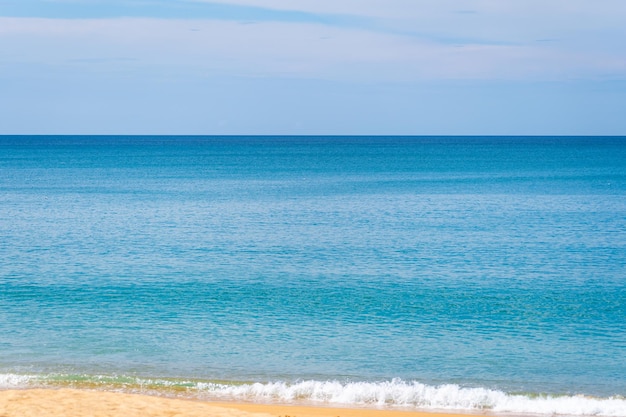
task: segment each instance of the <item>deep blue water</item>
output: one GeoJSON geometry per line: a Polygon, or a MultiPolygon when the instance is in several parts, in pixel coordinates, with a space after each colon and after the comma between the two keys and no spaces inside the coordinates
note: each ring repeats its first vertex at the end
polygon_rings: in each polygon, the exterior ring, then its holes
{"type": "MultiPolygon", "coordinates": [[[[626,224],[626,138],[250,137],[13,137],[0,137],[0,387],[46,384],[52,381],[93,382],[105,376],[114,380],[193,382],[194,395],[227,395],[286,401],[301,398],[331,402],[360,403],[366,390],[381,390],[392,399],[383,403],[429,408],[435,395],[460,389],[444,406],[461,409],[476,408],[461,401],[466,396],[480,402],[485,389],[507,396],[521,392],[530,405],[503,411],[553,412],[531,401],[535,394],[585,394],[604,400],[596,414],[626,415],[626,224]],[[231,391],[242,382],[264,384],[243,393],[231,391]],[[608,396],[617,396],[617,405],[607,405],[608,396]],[[399,391],[421,398],[400,399],[399,391]],[[295,389],[306,390],[301,396],[288,394],[295,389]]],[[[585,414],[576,397],[567,397],[574,414],[585,414]]],[[[498,411],[501,400],[481,405],[498,411]]]]}

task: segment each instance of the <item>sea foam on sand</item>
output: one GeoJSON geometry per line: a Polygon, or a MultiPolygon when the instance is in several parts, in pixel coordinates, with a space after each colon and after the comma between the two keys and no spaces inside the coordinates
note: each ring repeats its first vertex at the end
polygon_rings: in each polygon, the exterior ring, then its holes
{"type": "MultiPolygon", "coordinates": [[[[14,390],[0,391],[0,417],[82,417],[86,416],[97,417],[170,417],[174,416],[199,417],[324,417],[433,417],[435,414],[401,411],[324,408],[233,403],[212,403],[197,401],[164,398],[133,394],[65,389],[33,389],[29,390],[14,390]]],[[[460,417],[460,415],[441,414],[436,417],[460,417]]]]}

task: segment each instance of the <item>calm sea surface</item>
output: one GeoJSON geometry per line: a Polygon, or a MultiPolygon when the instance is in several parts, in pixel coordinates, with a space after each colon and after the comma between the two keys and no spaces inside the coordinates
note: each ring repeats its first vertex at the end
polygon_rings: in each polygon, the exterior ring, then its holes
{"type": "Polygon", "coordinates": [[[0,137],[0,388],[34,386],[83,385],[210,398],[447,409],[626,416],[626,138],[222,137],[5,137],[0,137]]]}

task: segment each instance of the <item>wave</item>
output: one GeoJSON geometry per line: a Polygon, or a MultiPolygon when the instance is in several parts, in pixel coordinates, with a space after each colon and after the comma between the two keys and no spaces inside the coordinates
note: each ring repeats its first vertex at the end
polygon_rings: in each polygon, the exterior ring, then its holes
{"type": "Polygon", "coordinates": [[[120,390],[150,394],[175,395],[211,400],[235,400],[259,402],[304,403],[322,405],[381,407],[394,408],[412,408],[418,410],[438,410],[466,412],[486,411],[505,414],[521,414],[626,417],[626,398],[619,396],[605,398],[577,395],[513,394],[486,388],[470,388],[452,384],[433,386],[414,381],[395,380],[380,382],[359,382],[317,381],[253,383],[214,382],[166,379],[152,379],[129,377],[60,375],[38,376],[29,376],[9,374],[0,374],[0,389],[57,386],[85,387],[120,390]]]}

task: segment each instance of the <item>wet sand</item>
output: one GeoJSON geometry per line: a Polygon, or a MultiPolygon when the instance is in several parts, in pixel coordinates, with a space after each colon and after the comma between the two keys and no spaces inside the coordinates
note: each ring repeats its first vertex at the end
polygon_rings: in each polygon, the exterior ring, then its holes
{"type": "Polygon", "coordinates": [[[166,398],[111,392],[63,389],[0,390],[0,417],[171,417],[179,416],[192,417],[342,417],[467,417],[467,415],[457,414],[429,413],[408,411],[292,406],[221,402],[219,403],[166,398]]]}

